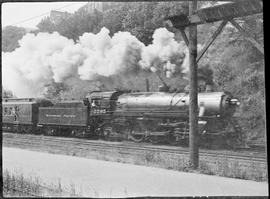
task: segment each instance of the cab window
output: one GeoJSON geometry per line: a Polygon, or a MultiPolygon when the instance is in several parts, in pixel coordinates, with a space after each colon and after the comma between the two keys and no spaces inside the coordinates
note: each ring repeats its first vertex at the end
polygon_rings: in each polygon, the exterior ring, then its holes
{"type": "Polygon", "coordinates": [[[91,105],[93,107],[99,107],[100,105],[100,100],[96,99],[93,99],[91,105]]]}

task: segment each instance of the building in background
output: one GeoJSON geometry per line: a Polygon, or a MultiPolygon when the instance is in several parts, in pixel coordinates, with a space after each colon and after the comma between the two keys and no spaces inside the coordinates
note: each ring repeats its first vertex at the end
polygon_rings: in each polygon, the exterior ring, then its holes
{"type": "Polygon", "coordinates": [[[99,12],[104,12],[113,8],[119,5],[122,2],[88,2],[87,4],[83,6],[79,9],[80,11],[83,10],[89,13],[91,13],[95,11],[93,10],[101,11],[99,12]]]}
{"type": "MultiPolygon", "coordinates": [[[[104,12],[116,7],[117,6],[118,6],[122,3],[120,2],[88,2],[88,3],[77,10],[78,11],[80,12],[83,11],[87,13],[93,13],[95,9],[96,10],[100,12],[104,12]]],[[[60,22],[64,19],[66,19],[74,14],[66,12],[59,11],[53,10],[52,10],[50,14],[50,20],[55,24],[61,23],[60,22]]]]}

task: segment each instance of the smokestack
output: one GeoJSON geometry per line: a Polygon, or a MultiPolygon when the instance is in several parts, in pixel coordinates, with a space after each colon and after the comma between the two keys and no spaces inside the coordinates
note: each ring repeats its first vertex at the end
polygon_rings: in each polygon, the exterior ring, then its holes
{"type": "Polygon", "coordinates": [[[159,73],[158,75],[157,71],[156,73],[163,85],[163,87],[168,88],[170,87],[166,84],[166,83],[161,77],[159,73]]]}
{"type": "Polygon", "coordinates": [[[212,92],[213,90],[213,85],[207,84],[206,83],[206,87],[205,92],[212,92]]]}
{"type": "Polygon", "coordinates": [[[159,86],[159,92],[168,92],[170,87],[167,85],[165,81],[161,78],[160,74],[159,74],[156,72],[157,75],[161,81],[163,85],[159,86]]]}

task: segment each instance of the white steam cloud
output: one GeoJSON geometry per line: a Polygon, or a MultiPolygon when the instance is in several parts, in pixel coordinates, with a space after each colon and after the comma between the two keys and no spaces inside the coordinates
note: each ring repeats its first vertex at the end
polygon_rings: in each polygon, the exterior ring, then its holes
{"type": "Polygon", "coordinates": [[[160,28],[155,31],[153,35],[153,43],[148,46],[145,47],[142,52],[142,59],[139,63],[142,67],[143,68],[147,68],[155,72],[159,70],[164,70],[166,74],[169,78],[172,74],[179,72],[180,72],[181,67],[178,66],[186,67],[181,65],[183,62],[186,55],[187,48],[183,41],[179,43],[174,39],[174,33],[169,32],[166,28],[160,28]]]}
{"type": "Polygon", "coordinates": [[[82,65],[79,66],[78,71],[80,78],[84,80],[88,80],[93,78],[98,75],[109,76],[121,72],[128,70],[131,70],[138,66],[138,63],[140,59],[141,50],[144,48],[144,44],[135,37],[128,32],[119,32],[115,34],[112,38],[109,35],[109,30],[103,27],[98,34],[86,33],[79,38],[79,42],[83,47],[86,53],[87,57],[84,61],[82,65]]]}
{"type": "Polygon", "coordinates": [[[108,29],[102,28],[98,34],[88,33],[83,34],[76,43],[72,40],[66,38],[56,33],[50,34],[48,33],[28,34],[19,41],[20,47],[14,51],[9,53],[2,53],[2,71],[3,87],[12,91],[17,97],[32,97],[43,96],[45,86],[53,81],[57,82],[61,82],[68,78],[76,76],[83,80],[91,80],[96,77],[101,76],[108,76],[124,72],[132,72],[141,68],[153,71],[164,71],[168,77],[179,72],[186,72],[188,64],[187,48],[184,43],[175,41],[174,34],[163,28],[157,29],[153,35],[153,44],[146,46],[135,37],[128,32],[119,32],[110,37],[108,29]]]}

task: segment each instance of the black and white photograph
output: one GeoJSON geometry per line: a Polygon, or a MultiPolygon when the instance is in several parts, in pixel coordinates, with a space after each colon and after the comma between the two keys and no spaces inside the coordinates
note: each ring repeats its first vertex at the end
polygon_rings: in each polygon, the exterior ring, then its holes
{"type": "Polygon", "coordinates": [[[221,197],[225,196],[250,197],[269,197],[267,156],[265,51],[264,46],[264,2],[260,0],[203,1],[195,0],[153,1],[44,1],[3,0],[1,4],[1,32],[2,134],[2,171],[2,198],[17,197],[113,198],[164,197],[221,197]]]}

